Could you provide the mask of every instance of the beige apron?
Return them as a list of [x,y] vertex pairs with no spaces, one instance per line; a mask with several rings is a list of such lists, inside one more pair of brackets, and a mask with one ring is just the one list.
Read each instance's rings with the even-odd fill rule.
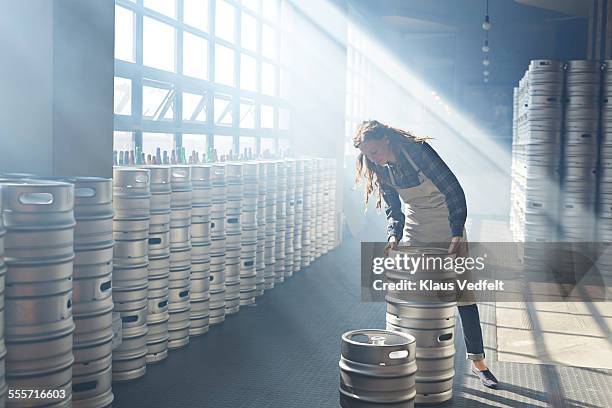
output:
[[[434,184],[421,170],[404,150],[403,154],[417,173],[420,184],[414,187],[406,188],[397,187],[393,173],[389,171],[392,187],[395,188],[405,205],[405,222],[403,240],[414,246],[427,246],[443,244],[447,249],[452,238],[449,217],[449,212],[445,197]],[[468,256],[468,248],[467,235],[464,228],[463,235],[457,256],[462,257]],[[468,302],[458,302],[459,306],[473,304],[473,300]]]

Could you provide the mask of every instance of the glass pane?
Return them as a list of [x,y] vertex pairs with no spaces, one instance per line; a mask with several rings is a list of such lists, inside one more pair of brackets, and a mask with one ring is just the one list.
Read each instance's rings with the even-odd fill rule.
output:
[[197,158],[199,158],[200,162],[204,162],[207,149],[207,141],[206,143],[207,136],[204,134],[182,134],[182,145],[185,149],[186,155],[193,158],[194,152],[197,153]]
[[285,138],[279,138],[278,141],[279,152],[282,154],[286,154],[291,152],[289,152],[290,148],[290,143],[289,139]]
[[261,105],[261,117],[260,119],[262,128],[274,128],[274,108],[273,106],[265,105]]
[[285,69],[281,69],[280,72],[280,95],[282,98],[289,99],[290,97],[290,89],[289,72]]
[[118,151],[116,152],[122,151],[126,151],[135,150],[134,136],[133,132],[114,131],[113,138],[113,150]]
[[174,136],[173,134],[163,133],[148,133],[144,132],[142,138],[143,146],[143,151],[147,156],[148,154],[155,155],[156,153],[156,149],[160,148],[162,155],[165,150],[169,158],[171,157],[171,152],[175,149]]
[[263,17],[269,20],[276,22],[278,18],[278,1],[276,0],[262,0],[262,11]]
[[160,13],[172,18],[176,18],[176,0],[144,0],[144,7],[154,10]]
[[246,153],[255,156],[256,154],[256,141],[255,137],[240,137],[239,142],[240,154],[244,157],[245,153],[245,149],[246,149]]
[[159,120],[169,120],[174,118],[174,89],[166,89],[155,87],[143,86],[143,107],[142,116],[148,119]]
[[242,0],[242,3],[244,7],[256,12],[259,12],[259,0]]
[[250,100],[242,100],[240,104],[240,113],[239,126],[242,128],[251,128],[249,129],[255,128],[255,106],[254,101]]
[[220,126],[231,126],[233,123],[233,110],[231,102],[231,97],[227,96],[221,97],[215,97],[214,102],[214,121],[215,125]]
[[261,152],[264,157],[267,155],[276,153],[276,140],[273,138],[262,137],[261,140]]
[[122,7],[116,6],[115,9],[115,58],[131,62],[135,62],[134,41],[134,14],[133,12]]
[[222,0],[216,0],[215,36],[231,42],[235,42],[235,7]]
[[208,31],[208,11],[209,9],[208,0],[184,0],[184,23],[204,31]]
[[185,92],[183,92],[183,120],[188,121],[194,121],[205,122],[207,113],[206,106],[206,99],[205,95],[196,94]]
[[208,77],[207,67],[208,41],[205,39],[187,32],[184,32],[183,43],[183,73],[186,75],[198,78],[205,79]]
[[257,49],[257,22],[256,18],[247,13],[242,13],[241,22],[241,46],[244,48],[255,52]]
[[114,113],[120,115],[131,115],[131,93],[132,82],[130,79],[119,77],[114,77]]
[[288,130],[290,127],[290,113],[288,109],[284,108],[279,108],[279,129]]
[[276,95],[276,69],[273,65],[266,63],[262,63],[262,81],[261,90],[263,94],[270,95]]
[[255,58],[243,54],[241,55],[240,80],[240,87],[243,89],[255,92],[257,91],[257,63]]
[[215,46],[215,82],[230,86],[234,86],[234,51],[227,47],[217,44]]
[[148,66],[168,71],[175,71],[175,38],[176,36],[175,29],[168,25],[148,17],[144,17],[143,40],[143,63]]
[[277,53],[276,30],[268,25],[264,24],[262,27],[262,56],[272,59],[277,59]]
[[217,155],[220,160],[222,155],[227,155],[231,152],[233,153],[233,136],[228,136],[214,135],[214,147],[217,151]]

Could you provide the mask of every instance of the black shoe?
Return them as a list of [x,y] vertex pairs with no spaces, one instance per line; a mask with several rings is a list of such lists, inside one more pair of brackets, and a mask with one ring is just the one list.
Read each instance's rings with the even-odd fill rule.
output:
[[473,367],[472,372],[477,375],[483,385],[488,388],[497,389],[498,385],[498,381],[491,371],[488,369],[481,371]]

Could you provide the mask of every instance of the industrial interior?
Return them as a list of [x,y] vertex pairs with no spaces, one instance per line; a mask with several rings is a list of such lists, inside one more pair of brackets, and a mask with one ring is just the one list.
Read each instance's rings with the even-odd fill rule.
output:
[[[612,406],[612,147],[612,1],[601,0],[0,0],[0,36],[2,45],[0,139],[0,407],[151,408],[273,408],[548,407],[603,408]],[[409,288],[418,278],[442,284],[432,289],[421,284],[419,293]],[[414,260],[412,272],[391,260]],[[482,260],[483,269],[468,267],[467,259]]]

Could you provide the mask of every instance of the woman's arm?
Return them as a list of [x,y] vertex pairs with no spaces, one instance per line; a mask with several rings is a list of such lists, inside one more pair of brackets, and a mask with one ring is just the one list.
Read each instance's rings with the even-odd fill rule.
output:
[[462,237],[465,223],[467,216],[467,206],[464,192],[456,177],[446,164],[432,147],[427,143],[423,142],[421,145],[421,169],[425,174],[429,178],[445,197],[449,213],[449,222],[453,237]]
[[387,217],[387,229],[388,237],[394,236],[397,242],[401,241],[405,220],[405,216],[402,211],[402,204],[398,192],[392,187],[381,183],[380,189],[381,191],[382,197],[385,203],[385,213]]

